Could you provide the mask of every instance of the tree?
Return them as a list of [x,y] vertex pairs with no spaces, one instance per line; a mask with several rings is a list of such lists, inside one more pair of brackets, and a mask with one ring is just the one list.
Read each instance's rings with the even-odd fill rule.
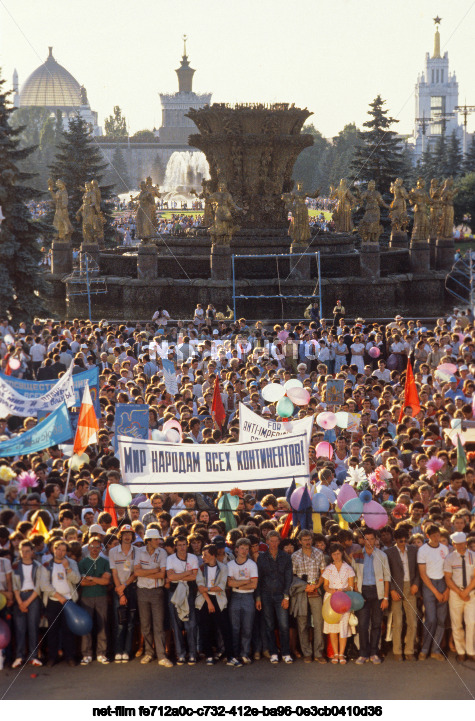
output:
[[105,135],[109,137],[120,138],[128,137],[127,124],[126,120],[119,106],[114,106],[113,114],[104,120]]
[[471,139],[470,145],[468,145],[466,153],[463,159],[462,170],[464,174],[471,173],[475,172],[475,134],[472,134]]
[[127,192],[130,188],[130,184],[127,165],[120,147],[117,146],[114,150],[111,162],[108,168],[107,178],[107,182],[114,187],[115,192],[119,194]]
[[396,133],[390,129],[393,124],[400,121],[388,116],[388,110],[383,108],[385,102],[379,94],[370,105],[369,115],[370,119],[362,125],[369,129],[357,132],[359,140],[352,163],[353,179],[358,182],[374,180],[378,190],[382,193],[388,193],[391,182],[401,173],[402,163],[402,144]]
[[151,142],[155,141],[156,138],[152,130],[144,129],[145,130],[140,130],[135,133],[132,137],[143,142]]
[[471,172],[459,178],[455,181],[454,186],[459,192],[454,199],[454,224],[457,225],[464,221],[473,228],[473,223],[475,223],[475,172]]
[[112,227],[110,210],[112,191],[111,185],[100,185],[107,166],[102,157],[101,152],[90,133],[88,124],[79,116],[70,120],[68,129],[64,132],[62,141],[59,143],[58,150],[54,163],[50,167],[51,175],[55,180],[60,178],[65,182],[69,198],[69,211],[71,222],[75,230],[72,237],[73,244],[78,244],[82,241],[81,221],[76,220],[76,214],[82,203],[82,199],[85,183],[93,179],[98,181],[101,192],[102,200],[101,209],[106,220],[104,228],[104,236],[106,240],[112,240],[114,233]]
[[0,308],[16,323],[30,320],[37,314],[45,311],[44,300],[49,288],[41,263],[41,253],[38,241],[39,234],[48,228],[42,223],[33,221],[26,203],[39,198],[41,194],[26,183],[32,179],[32,174],[21,171],[18,165],[33,153],[32,148],[21,148],[20,138],[23,128],[12,128],[9,121],[14,112],[9,99],[10,92],[3,92],[4,80],[0,78],[0,203],[4,217],[0,230]]
[[24,107],[13,110],[10,120],[10,125],[14,128],[21,128],[19,138],[23,147],[31,147],[32,151],[26,163],[19,162],[20,169],[36,175],[32,180],[32,185],[40,190],[46,190],[49,173],[48,167],[53,161],[63,129],[62,113],[59,109],[54,116],[49,109],[38,107]]
[[358,140],[358,130],[355,124],[351,123],[346,125],[333,140],[330,150],[329,156],[326,162],[328,165],[327,186],[334,185],[338,185],[341,178],[348,178],[351,173],[351,168]]
[[295,181],[303,183],[304,190],[310,193],[315,191],[319,185],[319,166],[324,153],[329,144],[320,132],[311,124],[303,127],[303,133],[312,135],[314,139],[314,144],[304,149],[298,156],[294,166],[292,176]]
[[454,178],[460,176],[462,173],[462,161],[463,159],[460,140],[457,136],[455,130],[451,134],[447,147],[447,160],[446,164],[447,176],[450,176]]

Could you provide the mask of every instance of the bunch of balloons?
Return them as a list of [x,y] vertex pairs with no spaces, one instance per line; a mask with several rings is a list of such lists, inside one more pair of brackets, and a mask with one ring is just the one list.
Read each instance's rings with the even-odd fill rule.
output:
[[360,490],[359,495],[352,486],[346,483],[340,489],[336,502],[337,507],[341,510],[341,514],[344,520],[350,523],[355,523],[362,516],[367,526],[375,530],[382,528],[388,521],[388,516],[384,507],[373,499],[371,491],[367,488]]
[[283,385],[275,383],[270,383],[265,386],[262,392],[263,399],[270,403],[277,403],[276,407],[276,411],[279,416],[283,418],[288,418],[292,416],[294,412],[294,405],[303,406],[307,405],[310,400],[310,392],[304,388],[302,382],[297,379],[291,379]]
[[153,430],[151,434],[153,440],[161,442],[176,443],[181,443],[182,428],[179,422],[173,418],[163,424],[162,430]]
[[326,598],[323,604],[322,614],[325,621],[330,624],[338,624],[345,613],[361,610],[364,604],[364,598],[360,593],[353,591],[336,591],[330,596]]
[[329,411],[325,411],[317,415],[316,419],[316,423],[322,428],[326,430],[330,430],[338,426],[339,428],[346,429],[348,426],[350,418],[349,413],[342,411],[335,413]]

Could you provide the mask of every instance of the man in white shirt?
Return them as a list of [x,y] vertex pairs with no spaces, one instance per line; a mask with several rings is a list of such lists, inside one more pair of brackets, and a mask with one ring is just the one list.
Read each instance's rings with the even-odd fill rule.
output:
[[442,661],[446,659],[441,651],[440,646],[445,630],[445,624],[447,613],[447,604],[449,593],[444,577],[444,562],[450,550],[440,542],[440,530],[437,525],[431,524],[426,529],[425,533],[430,541],[419,548],[417,558],[422,584],[422,590],[425,613],[422,647],[419,656],[419,660],[425,660],[429,654],[432,645],[431,658]]
[[243,664],[251,664],[250,651],[255,610],[254,601],[254,591],[257,587],[258,575],[257,563],[248,558],[251,542],[246,538],[240,538],[236,544],[236,559],[228,563],[228,586],[232,589],[232,593],[229,608],[233,646],[233,656],[232,663],[228,664],[237,667]]
[[30,348],[30,356],[32,360],[33,372],[36,378],[37,370],[41,365],[46,355],[46,349],[44,345],[41,340],[41,337],[36,337],[35,342]]
[[387,382],[389,383],[391,379],[390,370],[386,368],[386,361],[381,358],[378,362],[378,370],[373,371],[372,375],[377,378],[381,381]]
[[186,658],[185,642],[183,636],[183,630],[186,630],[188,649],[188,665],[195,665],[197,656],[196,635],[196,611],[195,607],[196,589],[196,579],[198,571],[198,558],[193,554],[187,553],[187,540],[185,536],[177,536],[174,541],[175,553],[168,556],[166,565],[167,573],[167,578],[170,582],[169,600],[170,622],[173,632],[177,657],[177,665],[184,665]]

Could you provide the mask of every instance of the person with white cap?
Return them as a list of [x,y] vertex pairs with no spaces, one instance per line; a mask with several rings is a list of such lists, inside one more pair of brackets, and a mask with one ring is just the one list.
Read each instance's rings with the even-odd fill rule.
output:
[[161,537],[159,531],[153,527],[146,530],[144,538],[146,545],[136,550],[135,557],[134,573],[137,578],[137,598],[141,629],[144,640],[144,655],[141,660],[141,664],[146,664],[153,660],[154,654],[154,646],[159,665],[170,668],[174,665],[165,655],[165,631],[164,627],[165,607],[165,598],[164,581],[166,572],[167,554],[160,546]]
[[467,656],[471,660],[475,660],[475,553],[467,549],[467,535],[462,532],[454,532],[450,537],[455,549],[452,553],[447,556],[444,562],[444,575],[447,586],[450,590],[449,599],[449,610],[455,647],[457,652],[456,661],[463,662]]

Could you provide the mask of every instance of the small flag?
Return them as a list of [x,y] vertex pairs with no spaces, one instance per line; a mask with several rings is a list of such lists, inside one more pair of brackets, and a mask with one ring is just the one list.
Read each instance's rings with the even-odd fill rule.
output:
[[114,503],[111,498],[109,491],[109,482],[106,489],[104,506],[104,510],[112,516],[112,522],[113,526],[118,527],[118,521]]
[[41,535],[46,539],[48,535],[48,530],[45,525],[41,517],[39,515],[36,521],[29,534],[30,536],[37,535]]
[[467,460],[466,456],[461,440],[460,435],[457,435],[457,471],[460,473],[465,473],[467,468]]
[[283,539],[288,537],[292,523],[292,514],[290,511],[288,514],[281,532],[281,538]]
[[312,515],[313,519],[313,532],[316,533],[322,533],[322,529],[321,514],[319,513],[315,513],[315,511]]
[[237,527],[237,522],[233,512],[229,501],[228,494],[224,494],[222,501],[222,505],[219,516],[220,520],[225,522],[226,532],[228,532],[233,529]]
[[213,417],[220,428],[222,428],[226,419],[226,415],[221,396],[219,385],[219,379],[220,378],[216,377],[215,382],[213,399],[212,406],[212,413]]
[[98,424],[92,401],[87,381],[84,390],[79,415],[78,423],[74,442],[73,453],[79,455],[83,454],[87,447],[91,444],[97,442],[97,438]]
[[402,421],[406,407],[412,407],[413,417],[417,416],[421,409],[416,385],[410,360],[408,360],[406,372],[406,376],[404,392],[404,403],[398,419],[398,423]]

